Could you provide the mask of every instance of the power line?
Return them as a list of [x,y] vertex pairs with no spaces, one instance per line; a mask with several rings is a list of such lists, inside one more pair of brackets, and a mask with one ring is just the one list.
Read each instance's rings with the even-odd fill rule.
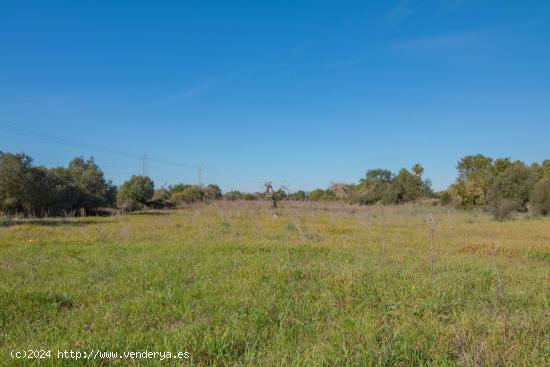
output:
[[253,183],[262,186],[263,182],[246,178],[233,176],[201,165],[197,165],[181,162],[172,161],[154,157],[124,151],[104,146],[87,143],[80,141],[66,138],[18,127],[0,122],[0,132],[4,132],[10,134],[41,141],[59,142],[65,145],[80,148],[86,148],[95,151],[101,151],[133,159],[139,158],[141,163],[141,172],[145,175],[147,164],[147,160],[171,166],[196,169],[198,173],[198,182],[201,186],[204,171],[210,172],[223,178],[239,182],[244,182]]
[[141,158],[142,175],[145,176],[146,174],[146,168],[147,164],[146,159],[147,161],[147,156],[144,154]]

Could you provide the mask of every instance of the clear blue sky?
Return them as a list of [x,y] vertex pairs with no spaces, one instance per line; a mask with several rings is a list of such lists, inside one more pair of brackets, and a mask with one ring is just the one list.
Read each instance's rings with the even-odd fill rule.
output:
[[259,190],[264,179],[286,184],[293,190],[328,186],[330,182],[357,182],[368,168],[384,167],[394,170],[421,162],[437,190],[445,188],[456,178],[455,163],[465,154],[482,153],[495,157],[506,156],[531,162],[550,158],[550,1],[457,0],[433,1],[199,1],[3,1],[0,11],[0,150],[27,152],[41,165],[65,165],[74,155],[94,156],[109,178],[118,183],[141,170],[140,155],[148,155],[146,171],[158,184],[197,181],[196,165],[204,165],[203,181],[220,183],[223,189]]

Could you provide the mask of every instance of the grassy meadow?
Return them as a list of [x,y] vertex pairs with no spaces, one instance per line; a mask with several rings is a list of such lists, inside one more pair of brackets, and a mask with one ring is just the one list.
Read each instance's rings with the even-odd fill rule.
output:
[[[550,217],[497,222],[481,212],[463,212],[445,208],[419,205],[361,207],[332,204],[283,203],[280,209],[270,209],[267,203],[220,202],[173,211],[160,211],[112,217],[3,221],[0,230],[0,365],[97,365],[290,366],[550,366]],[[188,361],[95,360],[90,362],[65,360],[13,360],[8,356],[12,349],[46,349],[125,351],[189,351]]]

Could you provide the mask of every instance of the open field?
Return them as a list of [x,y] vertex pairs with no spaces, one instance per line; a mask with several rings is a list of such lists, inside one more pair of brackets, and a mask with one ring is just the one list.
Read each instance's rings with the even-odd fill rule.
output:
[[[457,211],[432,206],[356,207],[322,204],[284,203],[282,209],[270,210],[267,203],[219,203],[177,210],[115,217],[13,222],[0,227],[0,365],[23,365],[8,357],[12,349],[49,349],[122,351],[189,351],[190,358],[185,365],[264,366],[347,366],[385,365],[542,366],[550,364],[550,218],[497,222],[482,213]],[[177,361],[95,361],[90,365],[182,365]],[[25,365],[75,365],[75,361],[45,360],[25,361]]]

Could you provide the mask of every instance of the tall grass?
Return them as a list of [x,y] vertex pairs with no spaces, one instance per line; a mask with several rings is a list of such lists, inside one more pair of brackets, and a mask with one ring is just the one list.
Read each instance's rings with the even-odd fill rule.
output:
[[[15,348],[190,351],[189,365],[244,366],[402,366],[417,365],[508,366],[525,365],[542,366],[550,364],[550,219],[517,220],[501,224],[480,213],[470,213],[429,206],[365,207],[315,203],[287,203],[275,210],[262,203],[217,202],[206,206],[192,206],[178,211],[100,218],[63,219],[36,222],[14,221],[0,229],[0,365],[22,365],[7,356]],[[109,365],[126,365],[130,362],[110,361]],[[25,365],[42,365],[40,361],[26,361]],[[91,365],[106,365],[108,361],[94,361]],[[167,365],[157,360],[153,365]]]

